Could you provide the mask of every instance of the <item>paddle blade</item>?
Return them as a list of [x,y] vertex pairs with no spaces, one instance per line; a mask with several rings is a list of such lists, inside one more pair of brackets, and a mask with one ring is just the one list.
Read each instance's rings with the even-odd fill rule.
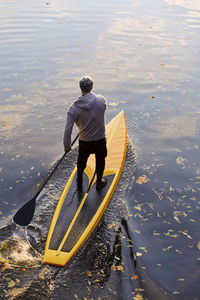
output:
[[35,197],[29,201],[17,211],[18,212],[14,215],[13,219],[15,223],[21,226],[26,226],[30,223],[32,219],[34,214],[36,201]]

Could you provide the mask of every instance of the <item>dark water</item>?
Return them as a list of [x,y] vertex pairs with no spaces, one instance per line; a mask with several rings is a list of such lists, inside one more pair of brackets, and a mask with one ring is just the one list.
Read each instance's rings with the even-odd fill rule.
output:
[[[199,50],[200,6],[197,0],[101,1],[6,1],[0,3],[0,157],[0,260],[1,266],[0,299],[153,299],[200,299],[199,277],[200,273],[200,152],[199,148],[200,130],[200,70]],[[79,96],[78,79],[85,74],[92,76],[95,82],[94,92],[103,94],[107,99],[108,105],[106,115],[107,122],[123,109],[127,120],[129,141],[123,174],[113,198],[98,227],[83,247],[65,268],[52,267],[41,263],[49,224],[60,194],[77,158],[77,147],[70,153],[37,199],[36,211],[33,220],[26,229],[13,224],[12,218],[16,211],[37,192],[38,186],[50,167],[63,153],[62,141],[66,112],[72,101]]]

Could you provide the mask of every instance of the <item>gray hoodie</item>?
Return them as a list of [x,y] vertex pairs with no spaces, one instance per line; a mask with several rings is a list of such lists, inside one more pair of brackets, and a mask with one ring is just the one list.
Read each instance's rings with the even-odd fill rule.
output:
[[87,94],[79,97],[71,106],[67,114],[67,119],[64,136],[64,141],[63,139],[65,151],[67,151],[70,149],[71,141],[71,135],[74,123],[75,122],[78,127],[80,140],[85,141],[94,141],[102,139],[105,137],[105,124],[104,117],[106,106],[106,99],[102,96],[98,96],[93,93],[87,93]]

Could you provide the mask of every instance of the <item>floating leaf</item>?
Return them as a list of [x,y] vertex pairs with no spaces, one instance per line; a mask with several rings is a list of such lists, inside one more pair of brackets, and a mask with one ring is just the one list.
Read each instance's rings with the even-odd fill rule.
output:
[[137,205],[132,208],[140,211],[141,211],[143,204],[137,204]]
[[137,300],[143,300],[143,298],[141,294],[136,294],[136,296],[132,299]]
[[116,266],[113,264],[111,267],[112,272],[113,271],[116,271]]
[[9,260],[3,259],[1,261],[0,259],[1,270],[2,272],[7,269],[11,269],[12,268],[8,261]]
[[112,102],[108,104],[111,106],[115,106],[113,107],[120,105],[118,104],[120,103]]
[[180,254],[182,254],[181,250],[175,249],[175,253],[176,252]]
[[144,292],[144,289],[140,288],[136,288],[136,291],[139,292]]
[[112,223],[107,225],[108,228],[110,229],[115,228],[113,229],[118,230],[119,226],[117,222],[116,221]]
[[197,222],[193,219],[190,219],[191,222],[195,223]]
[[163,252],[168,251],[174,247],[172,246],[168,246],[167,248],[163,248],[162,251],[165,251]]
[[140,252],[136,252],[136,256],[139,257],[141,257],[143,254]]
[[178,223],[182,223],[181,222],[179,218],[180,216],[185,217],[187,216],[187,213],[180,211],[175,211],[173,212],[174,218]]
[[124,273],[124,266],[120,265],[116,266],[116,268],[119,272],[120,271]]
[[154,191],[157,196],[158,196],[159,200],[162,200],[163,198],[162,194],[165,192],[157,192],[155,189]]
[[12,280],[8,282],[8,287],[11,288],[15,286],[16,282]]
[[123,101],[120,101],[120,103],[126,104],[130,104],[131,102],[125,100],[121,100]]
[[192,239],[192,238],[188,233],[184,231],[180,231],[180,233],[184,234],[186,236],[190,239]]
[[136,280],[140,277],[138,275],[134,275],[130,278],[133,280]]
[[145,175],[138,177],[139,178],[135,181],[139,184],[143,184],[148,182],[149,180],[146,175]]
[[139,247],[139,249],[144,251],[146,254],[147,250],[146,247]]
[[197,245],[198,250],[200,250],[200,242],[198,242]]
[[184,166],[184,165],[186,161],[187,160],[182,157],[183,156],[178,156],[180,157],[177,157],[176,162],[179,166],[180,165]]
[[87,273],[88,276],[92,277],[92,273],[93,272],[89,271]]
[[173,290],[173,294],[176,295],[180,294],[180,292],[175,290],[174,292]]
[[153,232],[153,235],[156,236],[160,236],[160,233],[156,232]]
[[172,203],[176,202],[169,196],[166,196],[167,199]]
[[179,235],[174,233],[173,235],[174,230],[170,229],[169,228],[168,232],[164,233],[165,236],[167,236],[175,238],[179,237]]
[[147,204],[153,211],[154,209],[154,207],[152,203],[147,202]]

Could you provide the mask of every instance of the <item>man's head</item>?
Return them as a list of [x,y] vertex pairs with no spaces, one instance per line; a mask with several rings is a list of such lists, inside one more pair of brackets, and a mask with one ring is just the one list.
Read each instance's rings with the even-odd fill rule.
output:
[[87,76],[83,76],[79,82],[80,88],[82,92],[83,93],[87,93],[91,92],[91,91],[93,87],[93,81],[91,77]]

